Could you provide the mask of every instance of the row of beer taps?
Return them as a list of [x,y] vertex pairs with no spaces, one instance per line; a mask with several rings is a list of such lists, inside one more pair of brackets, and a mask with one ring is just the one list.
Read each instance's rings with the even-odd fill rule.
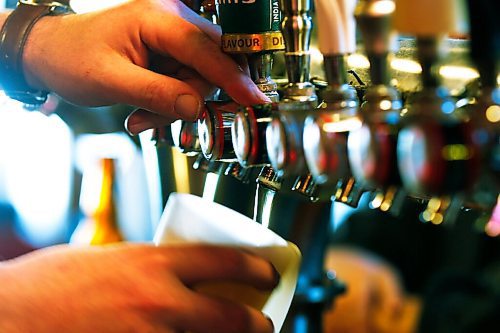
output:
[[[494,0],[468,0],[470,57],[479,74],[482,88],[469,92],[460,99],[451,95],[441,83],[438,70],[442,52],[440,45],[444,37],[456,33],[457,19],[455,15],[458,0],[313,0],[279,0],[251,1],[226,0],[203,8],[202,13],[221,25],[223,33],[221,46],[226,53],[246,56],[252,78],[261,91],[268,96],[273,103],[241,107],[222,92],[206,103],[206,111],[197,122],[176,121],[171,127],[172,143],[183,152],[201,157],[198,162],[210,170],[219,170],[222,162],[226,172],[243,181],[256,180],[260,190],[257,195],[270,201],[277,191],[290,191],[300,193],[315,201],[333,200],[356,206],[363,193],[371,192],[371,207],[398,214],[405,200],[419,200],[425,203],[420,219],[436,224],[453,223],[462,209],[475,208],[482,213],[485,228],[492,235],[500,234],[500,221],[493,212],[499,207],[500,137],[500,91],[498,87],[499,31],[494,14],[496,5]],[[416,58],[421,68],[419,89],[403,97],[391,80],[389,60],[394,50],[396,32],[415,39]],[[357,90],[348,80],[347,56],[360,51],[364,52],[369,62],[370,84]],[[324,84],[310,83],[310,49],[313,15],[317,24],[319,50],[323,54]],[[274,54],[284,51],[287,83],[279,85],[272,78]],[[265,224],[262,211],[266,200],[256,200],[254,219]]]

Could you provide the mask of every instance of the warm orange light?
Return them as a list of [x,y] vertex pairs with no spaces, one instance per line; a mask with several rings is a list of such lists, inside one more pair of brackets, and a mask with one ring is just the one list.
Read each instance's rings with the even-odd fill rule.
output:
[[493,105],[489,107],[488,107],[486,111],[486,117],[489,122],[495,123],[500,121],[500,106],[498,105]]

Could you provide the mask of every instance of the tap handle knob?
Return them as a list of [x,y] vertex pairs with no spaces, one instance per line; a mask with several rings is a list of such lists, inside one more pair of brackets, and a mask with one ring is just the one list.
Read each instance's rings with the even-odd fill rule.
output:
[[392,41],[391,37],[392,27],[392,19],[396,6],[394,0],[361,0],[356,8],[355,13],[356,20],[363,38],[365,51],[369,55],[385,55],[390,51]]
[[400,33],[423,37],[437,37],[450,34],[459,30],[456,17],[458,0],[421,0],[417,1],[411,0],[398,0],[395,11],[394,22],[395,27]]
[[302,144],[303,138],[303,125],[306,117],[311,109],[308,103],[295,101],[297,102],[293,102],[283,103],[279,105],[280,110],[278,110],[279,116],[273,118],[267,127],[266,132],[266,147],[271,166],[277,171],[280,176],[295,176],[307,174],[307,167],[305,163],[304,153]]
[[198,126],[197,122],[190,122],[182,120],[177,120],[170,125],[171,137],[172,135],[173,146],[177,148],[181,152],[190,155],[197,155],[201,150],[200,144],[198,136]]
[[282,50],[285,46],[280,31],[281,15],[278,0],[217,0],[217,9],[219,20],[222,30],[222,49],[228,53],[254,53],[258,52]]
[[234,153],[234,149],[232,144],[231,129],[237,110],[239,106],[235,102],[231,101],[220,102],[218,101],[208,101],[206,104],[206,110],[200,117],[197,124],[201,150],[205,158],[211,161],[219,161],[232,162],[236,161],[236,157]]
[[276,104],[264,104],[250,107],[241,108],[236,114],[232,129],[233,148],[240,164],[245,167],[270,164],[266,149],[266,129],[272,118],[271,115]]
[[324,56],[354,53],[356,48],[355,35],[355,24],[353,15],[355,0],[337,0],[333,1],[325,0],[315,0],[316,10],[316,15],[318,27],[319,49]]

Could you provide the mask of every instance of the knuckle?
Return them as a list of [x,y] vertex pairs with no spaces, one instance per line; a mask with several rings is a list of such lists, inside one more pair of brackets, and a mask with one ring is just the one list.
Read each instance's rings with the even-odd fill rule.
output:
[[221,260],[225,267],[228,272],[235,274],[245,269],[247,265],[247,261],[245,257],[244,253],[234,249],[228,248],[220,248],[219,253],[215,253],[215,260]]
[[162,106],[160,105],[169,102],[163,99],[164,95],[165,87],[163,80],[158,79],[154,80],[151,80],[148,84],[144,86],[142,93],[143,98],[146,105],[153,109],[158,109]]
[[252,323],[251,316],[249,312],[243,307],[238,306],[234,306],[229,309],[226,313],[231,320],[232,321],[228,321],[228,325],[227,330],[228,333],[245,333],[251,331]]

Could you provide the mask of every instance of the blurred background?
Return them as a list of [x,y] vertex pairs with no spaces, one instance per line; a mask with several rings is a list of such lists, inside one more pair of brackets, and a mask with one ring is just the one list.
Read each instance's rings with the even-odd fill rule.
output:
[[[93,197],[89,188],[99,186],[103,159],[112,159],[115,166],[114,180],[117,221],[125,239],[136,241],[150,240],[152,236],[152,225],[149,196],[146,184],[146,174],[138,138],[132,138],[124,130],[124,119],[131,109],[124,106],[90,109],[69,105],[53,95],[40,112],[34,112],[24,109],[22,104],[8,98],[0,91],[0,259],[8,259],[37,248],[69,242],[77,227],[93,208],[85,208],[85,197]],[[99,1],[73,1],[80,10],[89,10],[100,3]],[[16,1],[0,1],[0,8],[14,8]],[[94,189],[94,197],[99,195],[99,189]],[[109,5],[115,2],[106,0]]]
[[[122,105],[92,109],[73,106],[52,95],[39,113],[26,110],[21,104],[9,99],[0,92],[0,260],[9,259],[38,248],[63,243],[97,243],[109,240],[150,241],[164,205],[170,191],[195,193],[225,204],[252,217],[255,183],[243,184],[231,177],[219,178],[220,170],[194,171],[191,167],[195,160],[151,139],[159,134],[151,130],[132,138],[124,129],[124,120],[132,109]],[[313,203],[301,197],[284,193],[275,203],[273,216],[268,219],[280,221],[290,220],[300,233],[303,221],[325,219],[332,223],[333,235],[325,235],[332,247],[352,247],[361,248],[386,260],[401,277],[402,285],[407,292],[427,299],[421,327],[422,332],[453,332],[447,329],[439,331],[439,325],[425,325],[442,320],[448,322],[441,327],[452,327],[457,316],[473,322],[475,318],[488,316],[499,309],[493,289],[500,289],[500,245],[499,230],[490,230],[490,235],[484,232],[485,223],[474,209],[461,210],[455,225],[448,227],[421,221],[422,203],[415,201],[407,202],[398,217],[370,206],[369,192],[362,196],[356,209],[339,202]],[[470,68],[462,46],[464,41],[458,41],[455,48],[441,74],[454,96],[461,96],[465,81],[472,86],[477,81],[478,73]],[[419,64],[406,56],[414,51],[414,45],[404,39],[393,67],[401,81],[397,82],[401,90],[414,90],[418,84]],[[367,77],[369,64],[366,58],[358,53],[348,58],[348,64],[362,78]],[[73,9],[82,12],[121,1],[78,0],[72,2]],[[316,47],[312,47],[311,75],[322,78],[322,55]],[[277,78],[285,77],[283,59],[276,58],[274,69]],[[0,7],[13,8],[15,1],[0,1]],[[326,258],[327,269],[337,263]],[[111,212],[102,207],[116,207]],[[228,189],[217,192],[218,186]],[[487,317],[488,325],[495,320]],[[445,293],[451,300],[441,296]]]

